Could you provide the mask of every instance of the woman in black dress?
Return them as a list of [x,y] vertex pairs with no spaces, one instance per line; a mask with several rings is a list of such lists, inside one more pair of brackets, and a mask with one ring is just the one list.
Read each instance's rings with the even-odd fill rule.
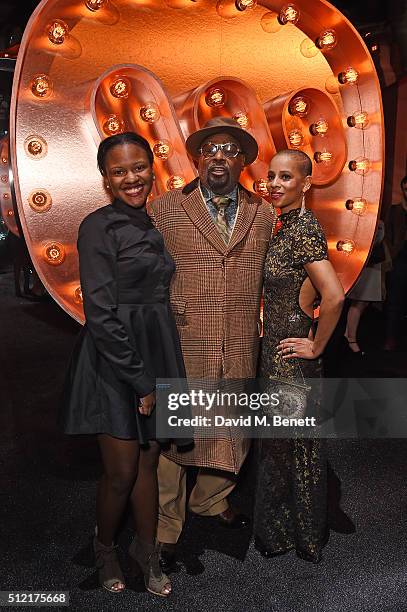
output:
[[146,201],[153,184],[153,155],[147,141],[137,134],[128,132],[108,138],[100,143],[98,154],[98,166],[107,188],[114,198],[112,203],[93,212],[84,219],[79,230],[78,244],[81,284],[86,322],[74,351],[68,378],[63,424],[65,432],[71,434],[97,434],[104,470],[97,492],[97,523],[94,548],[100,583],[111,592],[121,592],[125,585],[113,542],[127,502],[131,502],[137,535],[128,552],[143,570],[146,588],[157,595],[168,596],[171,591],[170,580],[160,569],[155,542],[158,506],[157,467],[160,449],[155,432],[155,378],[186,378],[179,340],[170,306],[168,289],[175,266],[163,243],[161,235],[153,226],[146,212]]
[[[318,221],[311,211],[305,209],[305,193],[311,186],[312,162],[305,153],[294,150],[284,150],[273,156],[268,175],[268,186],[273,205],[281,210],[280,220],[281,226],[270,244],[265,263],[264,278],[264,332],[259,374],[272,385],[272,380],[285,381],[283,394],[288,398],[286,407],[300,417],[308,413],[318,417],[320,400],[318,392],[306,397],[306,379],[321,377],[321,356],[339,318],[344,298],[343,289],[332,266],[328,260],[326,239]],[[321,550],[327,538],[327,491],[326,484],[327,462],[322,439],[264,439],[260,441],[257,495],[255,517],[255,546],[266,558],[294,549],[301,558],[316,563],[321,559]],[[315,338],[312,332],[314,303],[317,297],[320,301],[320,311]]]

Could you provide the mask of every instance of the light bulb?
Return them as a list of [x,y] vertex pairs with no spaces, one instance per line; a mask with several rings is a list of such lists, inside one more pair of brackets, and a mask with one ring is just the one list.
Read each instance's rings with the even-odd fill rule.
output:
[[300,16],[300,12],[298,8],[295,4],[290,3],[282,7],[279,13],[279,22],[283,25],[290,23],[294,25],[299,21]]
[[328,130],[328,122],[323,118],[322,118],[317,121],[311,125],[309,129],[311,134],[314,136],[325,136]]
[[122,121],[118,115],[112,113],[106,120],[103,124],[103,131],[109,136],[124,132],[124,121]]
[[82,290],[80,286],[79,286],[75,289],[73,298],[75,303],[80,304],[84,303],[83,302],[83,297]]
[[52,199],[50,194],[46,190],[42,189],[38,189],[30,193],[28,198],[28,202],[31,208],[36,212],[42,213],[47,211],[51,208],[52,204]]
[[2,175],[0,178],[1,182],[6,183],[8,183],[8,176],[6,175]]
[[110,87],[110,92],[113,97],[120,99],[127,99],[129,96],[131,88],[130,83],[128,79],[121,77],[117,77],[113,82]]
[[239,124],[241,128],[246,129],[248,128],[250,124],[249,119],[246,113],[242,111],[238,111],[240,112],[235,113],[232,118]]
[[216,4],[216,10],[219,16],[226,19],[232,19],[237,17],[243,12],[254,9],[257,5],[257,0],[218,0]]
[[39,136],[29,136],[24,143],[24,149],[26,154],[30,157],[34,159],[41,159],[46,156],[47,152],[48,152],[48,148],[47,144],[45,140]]
[[55,19],[48,27],[47,32],[48,38],[52,44],[59,45],[64,43],[65,39],[69,33],[69,29],[66,23],[59,19]]
[[268,33],[275,33],[281,30],[282,24],[280,23],[278,14],[274,12],[266,12],[262,17],[260,23],[263,30]]
[[50,96],[52,92],[52,82],[48,75],[43,74],[35,76],[31,82],[30,88],[33,95],[39,98],[46,98]]
[[3,164],[7,164],[8,162],[7,158],[3,157],[1,160]]
[[348,199],[345,204],[346,209],[351,211],[354,214],[359,216],[363,216],[366,212],[367,208],[367,201],[364,199],[360,197],[352,199]]
[[351,160],[348,165],[349,169],[357,174],[361,175],[365,175],[370,169],[371,163],[370,165],[370,160],[364,157],[360,157],[355,160]]
[[205,97],[205,101],[208,106],[213,107],[221,107],[225,105],[226,101],[226,95],[225,91],[219,88],[212,88],[207,91]]
[[153,145],[153,152],[156,157],[161,160],[166,160],[171,156],[173,149],[173,148],[170,142],[166,140],[160,140]]
[[331,163],[333,156],[331,152],[324,150],[317,152],[314,153],[314,160],[318,163],[322,163],[327,164]]
[[357,111],[347,118],[347,123],[349,127],[354,127],[358,129],[364,129],[368,124],[369,122],[368,113],[362,110],[361,111]]
[[359,74],[357,70],[352,67],[348,67],[345,71],[339,73],[338,76],[338,81],[342,84],[348,84],[352,85],[357,83],[359,76]]
[[155,102],[146,102],[140,109],[139,113],[142,120],[148,123],[153,123],[160,118],[160,112],[158,107]]
[[255,8],[257,4],[257,0],[235,0],[235,5],[238,11],[243,11],[247,9],[251,9]]
[[304,143],[304,136],[301,130],[296,128],[295,128],[288,133],[288,139],[291,146],[296,147],[301,147]]
[[43,150],[42,144],[37,140],[32,140],[28,143],[27,148],[28,152],[33,156],[37,156],[41,154]]
[[64,261],[66,256],[65,251],[63,245],[57,242],[54,242],[46,244],[43,250],[43,255],[46,262],[51,265],[56,266],[61,265]]
[[348,239],[345,239],[338,241],[336,246],[337,250],[342,252],[346,255],[348,256],[353,252],[355,248],[355,244],[352,240]]
[[310,109],[310,101],[304,96],[295,96],[290,102],[288,108],[290,114],[300,117],[305,117],[308,113]]
[[5,199],[5,200],[9,199],[9,195],[8,193],[4,193],[3,195],[3,199]]
[[85,0],[85,4],[88,9],[93,12],[97,11],[103,7],[106,4],[106,0]]
[[267,186],[268,180],[265,178],[261,178],[256,180],[253,184],[253,188],[254,192],[264,197],[269,195],[269,192]]
[[335,30],[331,29],[327,29],[320,33],[315,43],[318,48],[322,50],[330,50],[334,48],[337,44],[337,36]]
[[168,190],[178,189],[183,187],[186,183],[185,178],[182,176],[176,175],[172,175],[168,180],[166,184]]

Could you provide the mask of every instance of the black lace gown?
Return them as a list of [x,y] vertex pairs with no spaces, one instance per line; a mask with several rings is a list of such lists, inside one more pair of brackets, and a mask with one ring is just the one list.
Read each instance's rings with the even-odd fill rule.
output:
[[[264,439],[259,441],[258,474],[255,516],[255,537],[270,553],[281,554],[295,548],[298,555],[311,561],[318,562],[327,537],[327,497],[326,482],[327,462],[323,439]],[[299,304],[300,289],[307,276],[304,264],[327,258],[327,246],[324,234],[317,220],[311,211],[307,211],[300,217],[298,208],[280,216],[282,226],[270,244],[265,263],[264,278],[264,333],[260,365],[260,374],[263,379],[277,378],[292,381],[299,385],[296,402],[301,404],[305,415],[309,412],[310,406],[301,387],[306,378],[321,377],[321,360],[292,359],[283,361],[277,353],[277,347],[280,341],[287,337],[307,337],[313,320],[303,312]],[[312,401],[312,415],[318,415],[320,398],[314,394]]]

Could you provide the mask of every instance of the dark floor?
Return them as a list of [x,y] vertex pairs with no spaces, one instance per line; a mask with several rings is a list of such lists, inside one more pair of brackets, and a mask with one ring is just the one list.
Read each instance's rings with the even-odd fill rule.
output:
[[[174,594],[168,601],[149,595],[136,585],[123,594],[113,595],[97,587],[88,544],[94,524],[94,505],[96,480],[101,470],[93,438],[67,438],[57,431],[55,420],[66,363],[79,327],[54,302],[36,303],[14,297],[11,272],[7,270],[0,275],[1,342],[0,367],[2,382],[0,389],[0,466],[1,490],[0,523],[2,527],[0,572],[1,590],[69,590],[72,611],[139,611],[148,610],[261,612],[407,612],[406,487],[407,440],[374,440],[330,442],[330,460],[342,483],[343,493],[342,506],[355,523],[358,531],[352,535],[332,534],[320,565],[315,566],[299,559],[292,553],[267,561],[254,550],[247,532],[226,532],[207,519],[190,518],[181,543],[178,572],[173,575]],[[330,347],[329,373],[359,370],[369,376],[407,376],[407,354],[403,352],[386,355],[380,351],[382,314],[372,309],[367,313],[361,328],[361,343],[370,353],[362,364],[345,351],[339,335]],[[236,504],[249,513],[252,502],[252,466],[250,460],[244,468],[235,497]],[[131,526],[128,520],[119,538],[123,551],[131,536]]]

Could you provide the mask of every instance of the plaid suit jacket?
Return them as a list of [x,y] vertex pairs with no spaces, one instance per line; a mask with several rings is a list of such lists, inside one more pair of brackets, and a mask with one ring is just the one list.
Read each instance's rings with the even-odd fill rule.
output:
[[[171,287],[171,303],[178,329],[188,378],[209,380],[250,378],[256,376],[260,329],[260,301],[265,257],[277,217],[269,203],[239,186],[239,210],[229,245],[224,243],[208,211],[199,187],[199,178],[179,190],[172,190],[151,202],[151,216],[176,264],[176,268]],[[196,439],[193,451],[181,454],[171,451],[165,455],[179,463],[238,472],[248,451],[250,441],[233,439],[227,427],[224,432],[217,431],[217,440]]]

